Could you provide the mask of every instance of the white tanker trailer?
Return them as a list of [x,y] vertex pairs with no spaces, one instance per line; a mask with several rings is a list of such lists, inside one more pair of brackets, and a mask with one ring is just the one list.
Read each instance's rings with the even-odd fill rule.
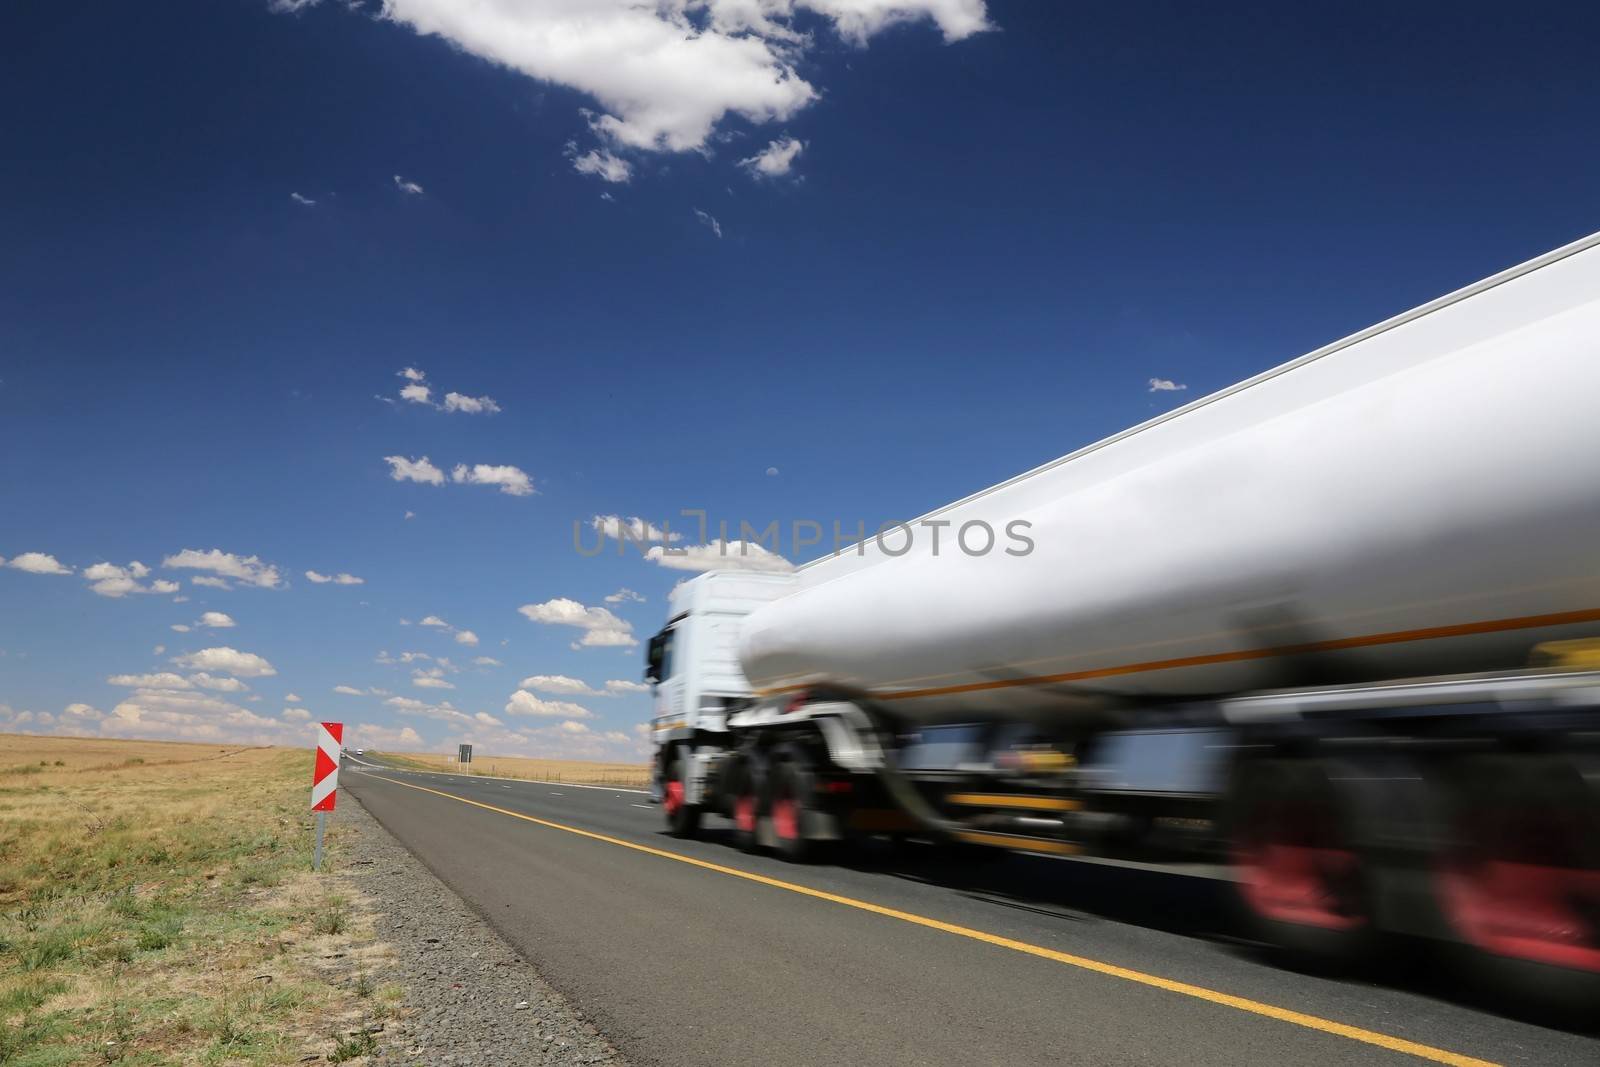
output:
[[1600,1004],[1600,673],[1575,670],[1600,635],[1600,234],[1481,282],[785,575],[713,572],[678,588],[669,625],[650,642],[664,808],[675,832],[694,833],[707,812],[732,818],[738,843],[801,859],[822,844],[882,832],[1055,855],[1162,848],[1229,860],[1253,919],[1272,942],[1301,954],[1352,957],[1394,930],[1464,942],[1493,974],[1541,997]]

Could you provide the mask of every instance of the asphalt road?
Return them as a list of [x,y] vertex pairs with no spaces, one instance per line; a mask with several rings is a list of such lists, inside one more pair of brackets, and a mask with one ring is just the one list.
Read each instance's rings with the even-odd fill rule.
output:
[[355,766],[347,761],[341,785],[500,932],[636,1064],[690,1065],[1173,1064],[1200,1065],[1473,1062],[1592,1065],[1600,1063],[1600,1040],[1505,1017],[1455,983],[1451,966],[1423,950],[1399,952],[1383,975],[1341,979],[1283,971],[1234,936],[1224,882],[1156,869],[1006,855],[976,868],[951,865],[924,848],[872,851],[832,866],[796,866],[727,846],[722,820],[709,819],[704,841],[667,837],[660,812],[637,793]]

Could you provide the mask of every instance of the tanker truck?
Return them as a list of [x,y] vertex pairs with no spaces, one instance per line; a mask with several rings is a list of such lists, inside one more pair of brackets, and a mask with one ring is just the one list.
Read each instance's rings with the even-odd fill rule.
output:
[[716,816],[735,845],[801,861],[865,837],[941,842],[966,862],[993,848],[1047,856],[1108,855],[1223,863],[1260,938],[1280,952],[1320,962],[1360,960],[1393,934],[1440,939],[1490,979],[1542,1000],[1600,1005],[1600,559],[1600,233],[1530,261],[786,573],[714,570],[677,586],[666,625],[648,644],[657,770],[669,831],[692,836]]

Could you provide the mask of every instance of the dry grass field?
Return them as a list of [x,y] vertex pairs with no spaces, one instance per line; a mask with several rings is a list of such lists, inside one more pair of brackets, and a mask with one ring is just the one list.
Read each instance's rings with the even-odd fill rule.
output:
[[[0,1064],[15,1067],[84,1063],[285,1063],[315,1055],[337,1062],[358,1059],[373,1046],[362,1026],[388,1012],[400,992],[332,973],[325,961],[345,956],[355,926],[370,922],[357,901],[346,900],[309,872],[312,822],[307,810],[311,752],[285,749],[236,749],[205,745],[0,735]],[[330,823],[330,859],[338,858],[337,815]]]
[[[492,756],[475,753],[470,772],[487,776],[577,784],[606,785],[628,788],[647,788],[651,769],[645,764],[595,762]],[[441,754],[419,753],[380,753],[384,759],[397,765],[411,766],[419,769],[463,773],[452,757]]]

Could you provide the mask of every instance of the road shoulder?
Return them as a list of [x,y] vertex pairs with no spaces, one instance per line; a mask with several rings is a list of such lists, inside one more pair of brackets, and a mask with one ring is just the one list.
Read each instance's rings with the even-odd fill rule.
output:
[[372,1062],[379,1064],[621,1064],[625,1062],[595,1028],[477,915],[371,816],[348,792],[338,811],[341,843],[337,874],[376,908],[376,936],[392,949],[392,972],[381,979],[403,986],[406,992],[398,1016],[381,1041],[381,1051]]

